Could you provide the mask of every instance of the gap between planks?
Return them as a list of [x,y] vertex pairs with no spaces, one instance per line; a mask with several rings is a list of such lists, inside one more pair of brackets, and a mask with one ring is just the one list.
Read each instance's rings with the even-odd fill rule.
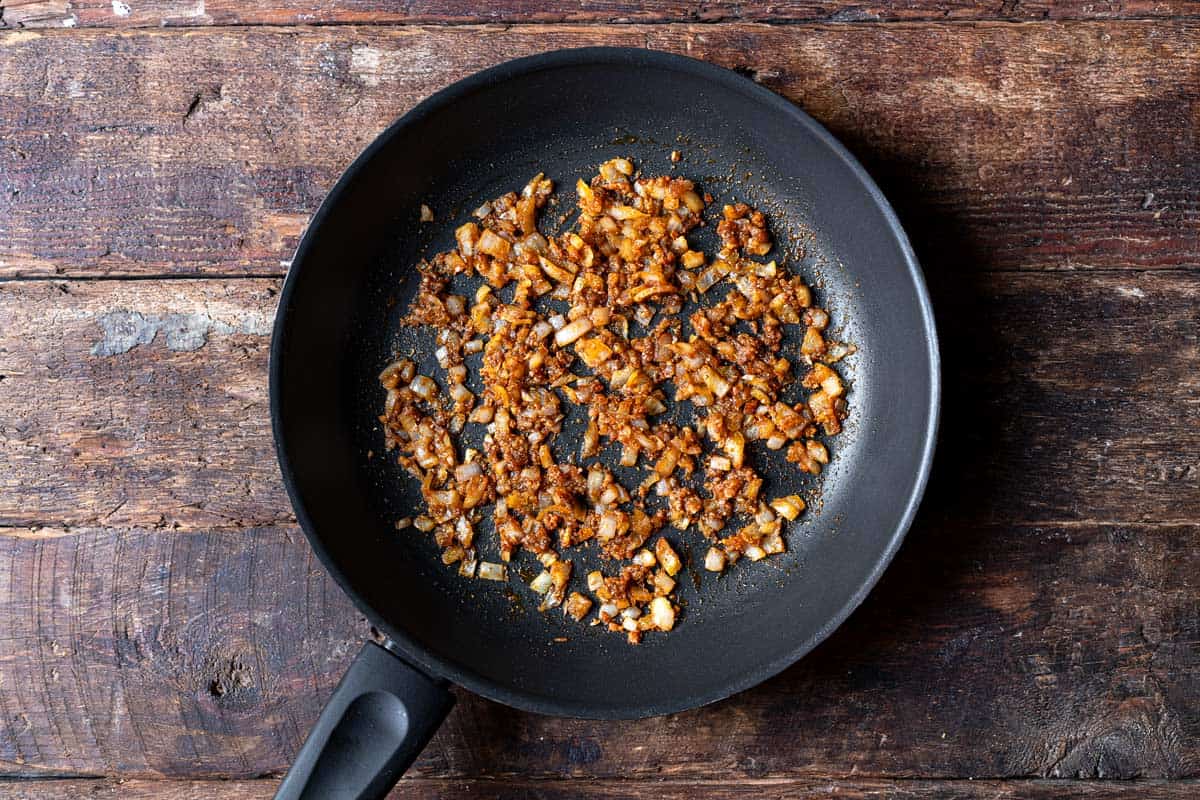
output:
[[[26,275],[0,276],[0,285],[11,283],[96,283],[110,281],[142,282],[167,281],[283,280],[287,277],[288,271],[273,273],[268,272],[250,273],[153,274],[49,275]],[[1136,276],[1145,274],[1191,276],[1200,272],[1200,265],[1178,265],[1169,267],[1091,267],[1085,266],[1074,268],[1051,266],[1035,266],[1025,269],[981,269],[978,274],[989,276],[1013,275],[1018,276],[1057,274],[1076,276]]]

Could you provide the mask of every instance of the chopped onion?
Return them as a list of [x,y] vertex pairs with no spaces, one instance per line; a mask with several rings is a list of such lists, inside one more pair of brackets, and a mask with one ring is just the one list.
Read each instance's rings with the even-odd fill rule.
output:
[[785,544],[781,534],[776,532],[763,538],[761,545],[765,553],[769,554],[777,554],[785,552]]
[[478,569],[478,577],[481,579],[497,581],[507,581],[507,567],[503,564],[485,561],[480,563]]
[[530,587],[534,592],[545,595],[551,588],[553,584],[552,578],[550,572],[546,571],[542,571],[530,582]]
[[584,317],[575,320],[558,329],[555,335],[555,343],[560,346],[565,346],[575,341],[592,329],[593,325],[590,319]]
[[704,564],[706,570],[714,572],[720,572],[725,569],[727,560],[725,554],[722,550],[715,548],[710,548],[706,554]]
[[560,314],[555,314],[548,319],[548,322],[554,330],[561,330],[567,323],[566,318]]
[[455,478],[458,482],[463,483],[473,478],[482,474],[483,470],[478,462],[471,462],[458,465],[455,470]]
[[661,538],[656,542],[655,551],[658,559],[667,575],[672,576],[676,575],[682,568],[682,564],[680,559],[677,554],[666,539]]
[[637,565],[645,567],[652,567],[656,565],[656,556],[648,550],[643,549],[637,552],[632,560]]
[[429,377],[422,375],[417,375],[412,380],[409,386],[409,389],[426,401],[430,401],[435,396],[437,389],[435,382]]
[[664,597],[656,597],[651,601],[650,608],[651,617],[654,623],[655,627],[662,631],[670,631],[673,627],[675,623],[676,614],[669,600]]
[[618,524],[618,519],[615,514],[610,512],[602,515],[597,528],[597,538],[603,541],[609,540],[616,536]]
[[770,505],[780,516],[790,521],[796,519],[805,508],[805,502],[797,495],[792,495],[781,497],[771,501]]

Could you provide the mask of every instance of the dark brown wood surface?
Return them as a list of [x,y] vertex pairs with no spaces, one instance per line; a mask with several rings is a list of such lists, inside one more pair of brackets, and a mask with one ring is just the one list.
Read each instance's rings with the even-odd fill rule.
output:
[[[894,781],[875,779],[696,781],[651,781],[643,782],[594,780],[510,781],[435,779],[407,779],[390,795],[391,800],[438,800],[465,797],[481,800],[574,800],[582,796],[604,800],[625,800],[645,796],[671,800],[693,800],[698,797],[720,800],[822,800],[831,797],[847,800],[1114,800],[1135,796],[1141,800],[1192,800],[1200,790],[1197,781],[1141,781],[1134,785],[1110,782],[1016,781]],[[94,779],[90,780],[55,780],[0,784],[0,800],[75,800],[79,798],[119,798],[123,800],[208,800],[216,795],[227,800],[270,800],[274,786],[268,781],[232,781],[216,784],[210,781],[155,781]]]
[[737,69],[795,100],[833,130],[866,162],[913,224],[940,235],[919,237],[925,261],[942,258],[964,270],[1117,269],[1175,268],[1200,264],[1200,206],[1195,195],[1200,127],[1200,23],[1135,21],[1106,23],[817,25],[722,25],[246,28],[193,31],[22,31],[0,35],[0,74],[4,81],[0,123],[0,276],[281,275],[308,216],[352,157],[391,121],[435,89],[503,59],[558,47],[611,44],[671,49]]
[[465,0],[408,0],[402,3],[377,0],[139,0],[114,3],[110,0],[5,0],[0,23],[11,27],[165,27],[225,25],[316,25],[358,23],[426,23],[457,24],[483,22],[519,23],[538,22],[577,22],[619,24],[657,22],[693,22],[709,24],[742,21],[777,23],[802,21],[871,22],[902,20],[954,21],[987,20],[1038,21],[1042,20],[1168,18],[1200,15],[1200,5],[1194,0],[1008,0],[873,0],[859,3],[852,0],[774,0],[756,3],[739,0],[708,0],[692,4],[683,0],[544,0],[498,0],[488,3]]
[[945,359],[943,435],[927,502],[901,554],[862,608],[809,658],[758,688],[706,709],[641,722],[595,723],[525,715],[466,694],[396,797],[1181,798],[1200,795],[1200,34],[1195,3],[709,3],[496,3],[484,14],[465,3],[150,1],[59,0],[19,5],[0,5],[0,254],[0,798],[266,798],[369,627],[312,558],[281,488],[271,450],[264,369],[277,289],[306,220],[345,164],[386,124],[435,89],[495,61],[557,47],[620,43],[684,52],[737,69],[794,100],[835,131],[879,178],[912,236],[933,291]]

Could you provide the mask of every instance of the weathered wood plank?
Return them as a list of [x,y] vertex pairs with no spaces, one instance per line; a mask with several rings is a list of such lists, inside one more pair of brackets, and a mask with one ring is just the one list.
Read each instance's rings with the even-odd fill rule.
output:
[[[473,800],[558,800],[562,799],[631,800],[638,798],[739,800],[768,796],[777,800],[807,800],[832,796],[849,800],[1081,800],[1191,800],[1200,789],[1195,781],[1084,782],[1080,781],[893,781],[868,779],[812,781],[795,780],[695,781],[600,781],[584,779],[557,781],[494,781],[406,779],[388,796],[394,800],[469,798]],[[102,779],[98,780],[51,780],[32,782],[0,781],[0,800],[51,800],[118,797],[127,800],[269,800],[276,786],[273,780],[235,781],[123,781]]]
[[[412,771],[413,777],[518,780],[573,777],[679,779],[1018,777],[1155,778],[1200,776],[1200,629],[1195,580],[1200,571],[1200,527],[1192,525],[965,526],[946,522],[930,507],[873,595],[842,629],[803,662],[756,689],[706,709],[638,722],[574,721],[519,713],[466,694]],[[90,528],[65,536],[0,536],[0,617],[6,624],[0,648],[0,774],[61,776],[76,773],[122,777],[254,777],[284,769],[368,627],[319,568],[297,529],[278,528],[182,533]]]
[[266,387],[269,335],[279,281],[273,280],[0,284],[0,461],[0,525],[61,523],[237,526],[293,519],[273,457]]
[[[275,464],[267,408],[266,372],[269,327],[278,281],[41,281],[0,283],[0,463],[0,526],[125,525],[175,527],[265,525],[293,519]],[[985,521],[1200,521],[1200,431],[1195,424],[1200,403],[1200,321],[1197,314],[1200,273],[992,274],[930,272],[944,345],[946,402],[934,484],[945,483],[942,510],[958,519]]]
[[967,270],[1194,266],[1200,262],[1200,147],[1200,25],[1176,21],[1047,24],[685,25],[221,29],[177,33],[166,31],[0,32],[0,275],[280,274],[310,213],[343,167],[384,126],[433,90],[502,59],[559,47],[605,44],[642,46],[683,52],[743,71],[796,101],[833,129],[876,173],[917,235],[925,261]]
[[690,4],[679,0],[601,0],[532,2],[528,0],[504,0],[483,4],[460,0],[413,0],[400,4],[377,0],[337,0],[328,3],[309,0],[138,0],[116,3],[106,0],[8,0],[0,25],[17,28],[60,27],[123,28],[173,26],[251,25],[532,23],[571,22],[579,23],[744,22],[874,22],[911,20],[1010,20],[1014,21],[1193,17],[1200,14],[1200,5],[1193,0],[1132,0],[1128,2],[1091,3],[1084,0],[1023,0],[1019,2],[981,2],[977,0],[879,0],[863,3],[834,0],[777,0],[749,3],[726,0]]

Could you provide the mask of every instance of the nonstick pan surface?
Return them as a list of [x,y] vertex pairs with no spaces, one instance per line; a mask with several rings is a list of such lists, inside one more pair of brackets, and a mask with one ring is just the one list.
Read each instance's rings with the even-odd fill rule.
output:
[[[642,50],[592,48],[550,53],[508,63],[464,80],[430,98],[385,131],[346,172],[310,224],[283,289],[273,342],[271,372],[272,415],[283,474],[299,520],[324,565],[405,660],[427,673],[503,703],[542,713],[595,718],[633,718],[679,711],[725,698],[786,668],[831,633],[864,598],[894,554],[915,512],[931,463],[938,406],[938,362],[933,319],[920,270],[896,217],[863,168],[826,131],[794,105],[735,73],[690,59]],[[674,632],[647,635],[641,645],[565,618],[558,610],[540,615],[526,581],[539,570],[528,553],[513,559],[509,585],[462,578],[441,563],[430,535],[393,529],[395,520],[419,512],[417,484],[384,451],[378,420],[384,396],[375,376],[397,354],[413,355],[434,375],[431,338],[398,324],[416,287],[414,263],[452,244],[452,232],[481,201],[520,187],[539,171],[556,181],[562,212],[573,206],[573,182],[615,156],[628,156],[646,174],[673,173],[696,180],[720,202],[744,199],[767,212],[780,256],[815,286],[818,299],[832,314],[835,338],[855,343],[859,353],[843,362],[851,413],[844,433],[830,441],[834,462],[818,481],[779,459],[764,462],[767,497],[799,491],[811,500],[811,510],[788,527],[788,553],[754,564],[744,560],[719,578],[699,568],[707,545],[698,533],[667,532],[691,557],[679,589],[683,612]],[[586,544],[573,553],[577,583],[598,559]],[[488,529],[482,529],[481,559],[499,560]],[[435,210],[435,224],[419,224],[419,205]],[[578,447],[569,431],[560,436],[563,454]]]

